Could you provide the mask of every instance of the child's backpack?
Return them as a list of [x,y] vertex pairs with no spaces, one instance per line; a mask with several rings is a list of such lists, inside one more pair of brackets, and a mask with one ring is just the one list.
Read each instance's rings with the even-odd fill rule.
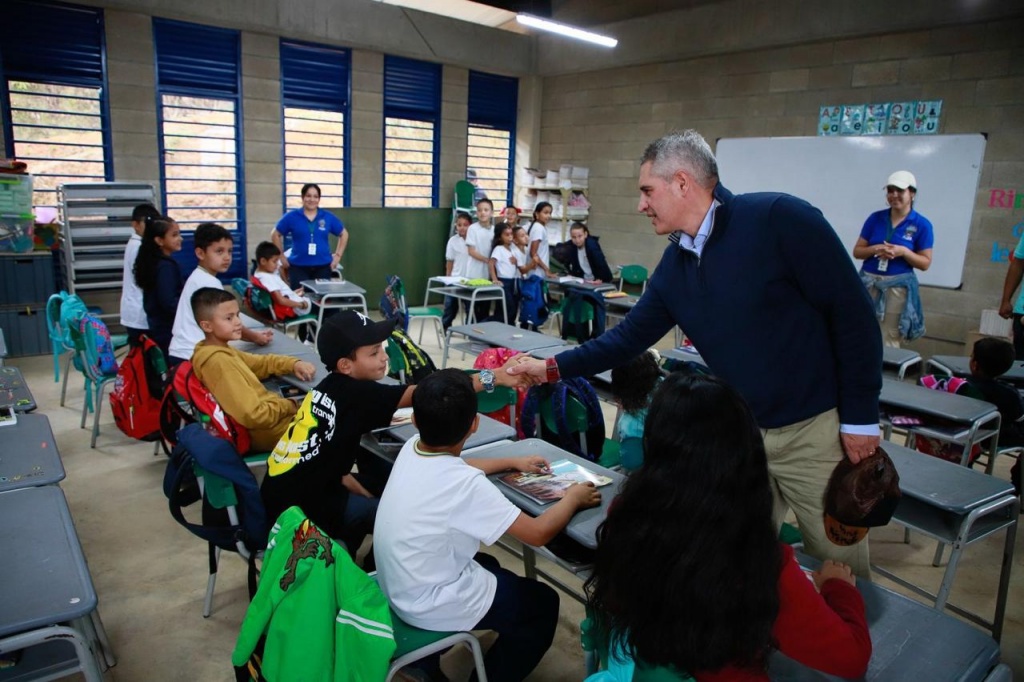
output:
[[403,332],[408,330],[408,318],[404,304],[404,288],[401,279],[395,275],[388,275],[386,279],[386,286],[380,300],[380,312],[385,319],[398,320],[398,325]]
[[62,291],[50,296],[46,305],[48,331],[54,360],[55,381],[59,380],[59,359],[61,354],[68,350],[78,349],[71,332],[78,329],[81,317],[88,313],[87,307],[82,299],[76,295]]
[[[214,547],[239,552],[237,543],[241,542],[250,553],[249,568],[249,586],[250,598],[255,594],[257,573],[255,561],[258,551],[266,547],[268,535],[268,524],[257,481],[244,461],[228,442],[209,433],[198,424],[189,424],[180,431],[180,439],[170,454],[163,482],[163,487],[172,517],[192,533],[210,543],[212,557]],[[230,482],[238,499],[236,520],[231,520],[226,509],[214,508],[200,492],[194,468],[196,464],[212,474]],[[196,524],[186,519],[181,509],[203,499],[201,522]]]
[[[604,448],[605,432],[604,419],[596,393],[591,385],[583,378],[561,379],[553,384],[544,384],[530,387],[521,410],[520,429],[526,439],[534,436],[536,416],[546,409],[541,403],[549,400],[555,427],[553,432],[541,418],[541,438],[574,454],[592,461],[600,459]],[[589,452],[583,452],[579,438],[581,430],[570,423],[568,412],[571,397],[585,408],[586,418],[585,438]]]
[[85,313],[79,320],[78,332],[83,340],[85,353],[85,361],[90,365],[92,374],[96,376],[110,376],[118,373],[118,365],[114,352],[113,343],[106,325],[96,316],[90,313]]
[[[956,464],[961,464],[963,457],[963,446],[958,444],[914,433],[914,449],[920,452],[949,461]],[[961,378],[941,375],[924,375],[919,380],[920,384],[927,388],[984,400],[984,396],[966,380]],[[968,458],[968,465],[972,466],[982,451],[980,444],[974,444]]]
[[521,299],[519,320],[529,324],[535,328],[544,324],[549,316],[544,289],[544,280],[538,276],[533,275],[520,280],[520,289]]
[[140,338],[140,345],[132,348],[123,360],[110,396],[110,404],[116,425],[125,434],[138,440],[153,441],[160,437],[160,412],[167,379],[167,370],[162,351],[157,344],[143,334]]
[[437,370],[436,366],[428,354],[412,341],[406,332],[396,327],[391,333],[389,341],[399,349],[404,366],[399,368],[392,367],[390,375],[394,378],[398,379],[401,371],[404,375],[406,383],[411,384],[419,383],[424,378]]
[[213,394],[205,387],[195,375],[191,362],[186,361],[181,363],[175,368],[170,385],[164,395],[160,410],[160,434],[167,450],[168,445],[172,447],[178,443],[178,432],[183,424],[187,425],[197,421],[204,422],[218,436],[228,441],[241,456],[247,454],[251,446],[251,439],[248,430],[223,411]]

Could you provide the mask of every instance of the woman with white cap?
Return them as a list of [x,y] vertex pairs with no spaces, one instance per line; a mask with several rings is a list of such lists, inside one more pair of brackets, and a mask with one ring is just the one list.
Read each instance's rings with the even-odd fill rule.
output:
[[865,260],[861,270],[861,277],[876,304],[876,308],[885,346],[899,347],[901,339],[911,341],[925,334],[915,269],[925,271],[931,266],[934,237],[932,223],[913,208],[917,185],[914,175],[907,170],[899,170],[890,175],[884,188],[889,208],[871,214],[865,222],[853,251],[854,258]]

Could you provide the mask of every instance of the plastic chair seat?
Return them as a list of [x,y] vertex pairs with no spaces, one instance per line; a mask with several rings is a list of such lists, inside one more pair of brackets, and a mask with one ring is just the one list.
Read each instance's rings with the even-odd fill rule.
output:
[[419,629],[404,622],[392,609],[391,616],[396,648],[392,658],[398,658],[416,650],[424,648],[456,633],[457,632],[442,632]]

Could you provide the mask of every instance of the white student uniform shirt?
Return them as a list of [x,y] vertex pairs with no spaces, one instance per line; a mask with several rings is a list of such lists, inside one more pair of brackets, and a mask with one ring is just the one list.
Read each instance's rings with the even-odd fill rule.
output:
[[[485,227],[476,222],[469,227],[466,239],[467,248],[472,247],[476,249],[479,254],[486,258],[490,257],[492,249],[493,233],[493,227]],[[490,279],[488,264],[467,256],[466,277],[470,279]]]
[[589,280],[595,279],[594,275],[587,256],[585,247],[581,248],[578,248],[578,260],[581,270],[583,271],[584,279]]
[[455,233],[448,241],[446,248],[445,259],[453,262],[451,276],[456,277],[466,277],[467,265],[470,258],[468,252],[466,239]]
[[133,234],[125,248],[122,283],[122,292],[120,304],[120,323],[126,327],[148,331],[149,325],[143,302],[143,292],[137,284],[134,275],[134,266],[141,246],[142,240],[139,235]]
[[297,314],[303,314],[308,313],[312,305],[310,300],[296,293],[280,276],[277,272],[272,273],[261,271],[257,271],[253,274],[269,293],[279,292],[287,299],[304,304],[304,307],[295,309]]
[[535,240],[540,242],[537,252],[537,256],[545,266],[550,266],[549,255],[550,248],[547,231],[544,225],[539,222],[534,222],[531,226],[529,232],[530,248]]
[[191,308],[191,297],[194,292],[203,287],[224,288],[221,283],[214,275],[197,266],[186,281],[180,296],[173,325],[171,342],[169,348],[169,355],[185,360],[190,360],[197,343],[206,337],[196,321]]
[[[518,266],[522,264],[523,257],[520,251],[514,247],[510,248],[500,245],[492,251],[491,257],[495,260],[495,270],[498,277],[506,279],[514,279],[520,276]],[[515,258],[517,264],[512,264],[512,258]]]
[[472,629],[491,608],[497,588],[496,578],[472,559],[482,544],[491,545],[513,524],[520,512],[480,470],[451,455],[420,456],[415,449],[420,439],[414,438],[404,445],[398,456],[380,501],[374,525],[374,549],[379,583],[392,607],[404,621],[416,627],[438,631],[462,631]]

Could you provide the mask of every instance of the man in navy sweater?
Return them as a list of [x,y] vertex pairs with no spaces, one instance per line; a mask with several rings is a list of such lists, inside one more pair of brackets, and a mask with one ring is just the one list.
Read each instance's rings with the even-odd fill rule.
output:
[[744,396],[763,430],[775,501],[774,517],[780,525],[789,507],[795,512],[809,554],[848,563],[859,576],[869,576],[867,542],[843,548],[831,544],[824,535],[822,497],[834,465],[845,455],[854,463],[871,454],[879,442],[878,398],[881,387],[882,346],[871,304],[848,254],[821,212],[801,199],[779,193],[757,193],[735,196],[718,182],[717,163],[709,146],[696,130],[664,136],[649,145],[641,161],[639,210],[651,218],[656,234],[669,235],[669,242],[642,298],[624,321],[597,339],[546,361],[524,360],[509,372],[527,373],[538,381],[597,374],[641,353],[678,325],[694,343],[713,372],[735,386]]

